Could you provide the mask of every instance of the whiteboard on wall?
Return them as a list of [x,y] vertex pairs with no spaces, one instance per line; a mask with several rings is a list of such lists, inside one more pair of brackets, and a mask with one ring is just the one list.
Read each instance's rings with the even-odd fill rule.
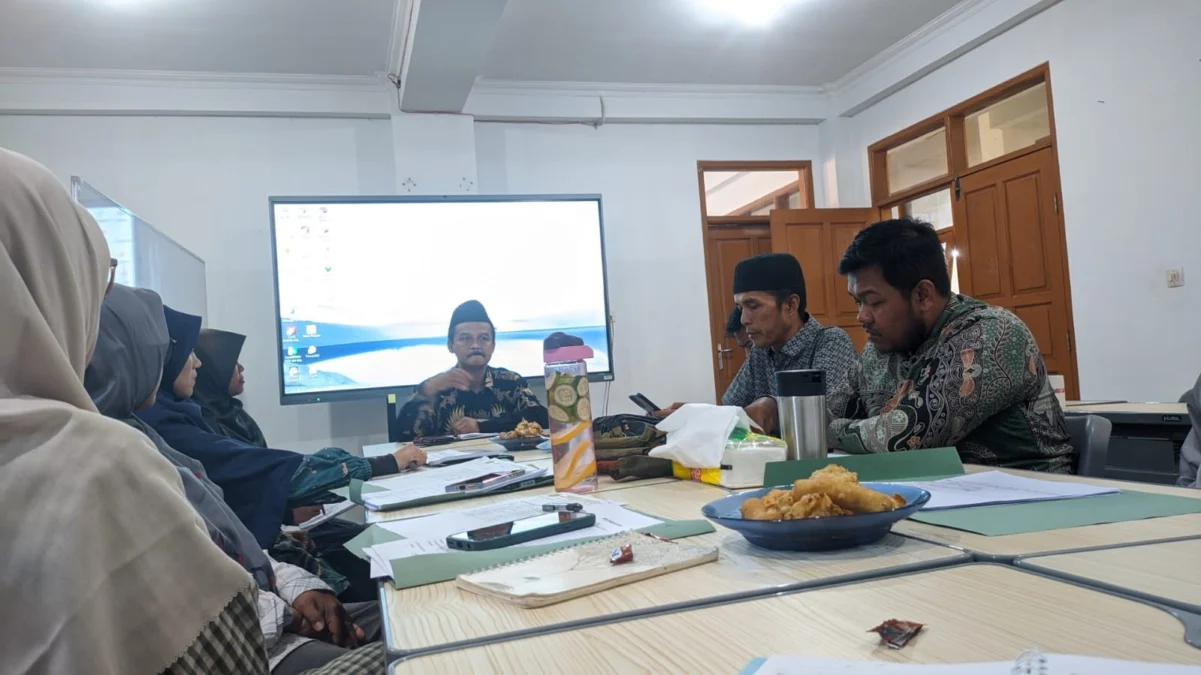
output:
[[118,260],[116,282],[124,285],[154,290],[162,297],[164,304],[180,311],[205,317],[207,313],[206,270],[203,260],[106,195],[78,177],[71,176],[71,188],[73,197],[92,214],[103,232],[110,249],[110,256]]

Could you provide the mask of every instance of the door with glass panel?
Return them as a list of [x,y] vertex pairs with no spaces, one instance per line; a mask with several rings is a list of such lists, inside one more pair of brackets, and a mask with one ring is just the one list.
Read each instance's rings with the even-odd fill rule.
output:
[[946,251],[953,290],[1011,310],[1025,322],[1037,341],[1049,373],[1064,375],[1068,399],[1079,398],[1068,265],[1062,219],[1048,66],[1043,65],[884,139],[869,148],[872,200],[882,217],[915,217],[933,224]]

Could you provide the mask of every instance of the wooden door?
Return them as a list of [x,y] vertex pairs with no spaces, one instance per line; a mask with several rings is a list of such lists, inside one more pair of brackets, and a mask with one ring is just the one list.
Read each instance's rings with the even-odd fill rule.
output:
[[725,326],[728,318],[734,307],[732,290],[734,268],[740,261],[755,255],[772,252],[770,230],[766,224],[751,225],[711,225],[706,230],[706,262],[711,328],[714,344],[712,353],[717,400],[719,401],[745,360],[745,355],[732,338],[726,336]]
[[861,229],[878,220],[878,211],[874,208],[841,208],[837,209],[816,209],[776,210],[771,212],[771,243],[773,251],[792,253],[800,262],[805,276],[807,295],[807,311],[825,326],[839,326],[848,332],[858,352],[866,342],[866,335],[856,319],[858,311],[855,303],[847,293],[845,279],[837,273],[838,262],[854,237]]
[[959,278],[963,293],[988,303],[1007,308],[1024,321],[1039,345],[1048,372],[1064,375],[1068,400],[1080,398],[1071,331],[1065,244],[1055,188],[1055,161],[1052,149],[1044,148],[960,177],[958,198],[953,204],[955,238],[959,246]]

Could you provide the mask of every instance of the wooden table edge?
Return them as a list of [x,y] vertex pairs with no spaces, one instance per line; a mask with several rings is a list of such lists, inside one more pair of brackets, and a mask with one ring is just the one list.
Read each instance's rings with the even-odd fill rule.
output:
[[1201,614],[1183,610],[1157,602],[1047,574],[1010,564],[987,561],[969,561],[944,564],[940,561],[930,561],[891,568],[894,573],[876,575],[870,578],[859,578],[863,573],[842,575],[837,582],[788,585],[773,592],[730,594],[733,599],[720,602],[703,602],[679,603],[625,613],[609,615],[613,620],[581,620],[532,629],[511,632],[483,638],[449,643],[434,648],[408,651],[396,651],[386,646],[386,666],[391,673],[397,664],[416,658],[487,646],[504,642],[612,624],[627,621],[748,601],[760,600],[775,596],[788,595],[938,571],[953,568],[994,566],[1078,587],[1146,605],[1164,612],[1180,622],[1183,633],[1181,639],[1187,644],[1201,650]]
[[398,648],[394,646],[392,628],[387,607],[386,581],[379,583],[379,595],[382,623],[382,637],[385,645],[386,663],[390,664],[419,656],[449,652],[514,640],[646,618],[683,611],[730,604],[775,596],[864,582],[975,563],[970,555],[957,548],[931,542],[922,542],[960,553],[939,559],[914,562],[824,578],[762,588],[602,615],[522,629],[413,649]]
[[[1197,643],[1189,643],[1201,649],[1201,604],[1196,604],[1146,592],[1124,586],[1058,570],[1038,564],[1034,559],[1038,558],[1106,550],[1174,543],[1201,539],[1201,534],[1141,542],[1134,542],[1114,545],[1089,547],[1017,556],[1013,562],[1014,567],[1045,576],[1141,601],[1155,605],[1161,605],[1197,616]],[[1180,620],[1187,625],[1187,621]]]

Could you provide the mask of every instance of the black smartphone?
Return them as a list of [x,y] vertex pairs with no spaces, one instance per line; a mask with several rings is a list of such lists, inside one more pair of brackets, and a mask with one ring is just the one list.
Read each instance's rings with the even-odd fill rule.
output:
[[629,399],[649,415],[652,415],[656,412],[663,409],[652,402],[644,395],[640,393],[629,394]]
[[505,547],[593,526],[596,519],[594,514],[582,512],[561,511],[553,513],[546,513],[528,518],[511,521],[448,536],[447,541],[449,548],[457,550],[475,551],[488,550]]

